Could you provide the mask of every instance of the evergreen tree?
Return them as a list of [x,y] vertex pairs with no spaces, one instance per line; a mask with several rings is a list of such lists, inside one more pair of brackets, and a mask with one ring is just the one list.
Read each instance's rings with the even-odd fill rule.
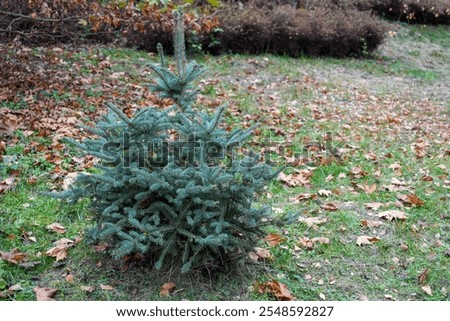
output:
[[234,152],[252,133],[253,127],[249,129],[236,129],[229,132],[219,126],[226,107],[221,107],[211,116],[192,108],[196,100],[197,91],[192,86],[192,82],[202,73],[203,68],[194,62],[187,63],[185,54],[184,17],[178,10],[175,14],[174,48],[177,73],[171,72],[165,63],[162,47],[158,46],[160,63],[150,65],[158,77],[151,89],[165,98],[172,98],[174,106],[165,110],[149,107],[139,110],[131,119],[113,104],[107,104],[110,112],[96,124],[95,128],[82,126],[96,137],[82,142],[67,140],[84,152],[102,160],[97,174],[81,174],[70,189],[54,196],[74,202],[81,198],[90,198],[96,225],[87,232],[87,237],[94,242],[104,241],[111,246],[113,255],[118,258],[135,253],[148,254],[156,259],[155,268],[159,269],[165,264],[178,265],[184,273],[194,267],[219,265],[225,258],[246,254],[262,236],[263,219],[271,215],[268,207],[256,208],[254,204],[268,182],[279,174],[254,156],[237,158]]

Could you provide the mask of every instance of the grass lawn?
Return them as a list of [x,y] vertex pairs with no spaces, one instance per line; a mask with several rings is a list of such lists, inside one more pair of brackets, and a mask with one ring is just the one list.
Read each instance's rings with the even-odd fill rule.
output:
[[[167,299],[177,300],[266,300],[274,297],[254,292],[254,284],[274,279],[286,284],[297,300],[450,300],[450,203],[449,198],[450,142],[450,39],[448,27],[392,26],[393,36],[373,55],[363,59],[299,58],[231,55],[195,57],[209,69],[200,82],[199,104],[210,112],[227,100],[230,105],[226,118],[226,124],[246,127],[257,121],[262,124],[247,144],[248,148],[269,150],[273,162],[286,168],[281,176],[270,185],[260,204],[270,204],[275,214],[290,212],[299,214],[298,222],[280,229],[268,228],[267,233],[282,234],[284,241],[272,247],[262,240],[260,246],[270,251],[272,259],[264,262],[250,263],[227,273],[196,272],[181,276],[170,271],[156,272],[140,264],[126,264],[109,259],[103,248],[85,244],[82,240],[84,229],[93,224],[87,200],[75,205],[62,204],[39,193],[60,188],[68,174],[81,170],[90,171],[94,159],[80,155],[62,145],[58,140],[64,136],[82,137],[87,135],[75,128],[73,123],[89,121],[105,111],[103,102],[112,101],[129,113],[148,104],[168,104],[151,95],[145,85],[154,79],[146,63],[155,56],[135,50],[98,47],[81,48],[74,51],[64,48],[33,49],[29,54],[48,58],[56,81],[44,89],[19,92],[16,98],[0,101],[0,116],[11,117],[17,122],[9,136],[0,134],[0,196],[0,251],[26,253],[26,259],[15,264],[0,259],[0,300],[35,300],[34,286],[57,288],[56,300],[159,300],[160,285],[175,281],[178,291]],[[46,254],[62,236],[74,241],[64,260],[57,261]],[[56,221],[66,228],[62,234],[45,228]],[[27,121],[27,110],[39,113],[40,124]]]

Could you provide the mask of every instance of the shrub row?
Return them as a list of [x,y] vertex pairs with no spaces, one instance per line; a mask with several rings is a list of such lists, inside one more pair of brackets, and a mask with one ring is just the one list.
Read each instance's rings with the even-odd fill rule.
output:
[[296,9],[289,5],[279,6],[269,10],[250,4],[239,8],[231,6],[218,13],[219,24],[223,31],[215,36],[219,41],[215,44],[211,44],[210,37],[205,40],[203,47],[215,54],[231,51],[237,53],[262,53],[266,52],[297,57],[303,54],[310,55],[328,55],[340,57],[351,55],[360,56],[373,50],[382,42],[386,30],[384,25],[370,14],[355,10],[339,10],[335,11],[318,8],[310,10]]
[[[290,5],[296,8],[311,9],[315,8],[330,9],[354,9],[364,11],[371,11],[384,18],[416,24],[429,24],[433,25],[442,24],[450,25],[450,0],[274,0],[270,1],[264,0],[240,0],[244,3],[252,3],[260,7],[273,8],[284,5]],[[227,1],[233,4],[234,0]]]

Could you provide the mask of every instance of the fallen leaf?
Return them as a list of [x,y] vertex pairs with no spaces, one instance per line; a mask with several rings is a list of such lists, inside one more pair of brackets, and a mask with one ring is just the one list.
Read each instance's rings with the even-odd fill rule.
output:
[[429,269],[427,268],[419,275],[418,279],[418,283],[421,284],[425,283],[425,282],[428,277]]
[[378,210],[379,209],[386,204],[383,203],[375,202],[371,203],[365,203],[365,207],[368,209]]
[[298,221],[307,225],[307,227],[312,227],[316,225],[322,224],[327,222],[327,218],[310,217],[306,218],[300,217],[298,220]]
[[110,291],[114,290],[114,287],[109,285],[99,284],[101,285],[99,285],[102,290],[106,291]]
[[400,176],[402,176],[402,166],[399,164],[395,163],[388,166],[390,167],[388,168],[393,170],[395,175]]
[[18,264],[19,262],[24,260],[24,259],[28,256],[24,253],[19,252],[17,249],[13,249],[9,252],[6,252],[0,251],[0,258],[10,263],[14,264]]
[[33,235],[31,231],[29,232],[23,231],[21,235],[21,236],[25,242],[29,241],[35,243],[37,242],[37,239],[33,236],[31,235]]
[[294,174],[289,174],[287,175],[282,172],[278,175],[279,179],[287,185],[291,187],[296,187],[301,186],[310,187],[311,183],[310,179],[312,175],[312,171],[310,170],[305,169],[303,170],[295,170]]
[[55,257],[57,262],[58,261],[63,260],[68,257],[67,256],[67,250],[75,244],[72,240],[65,238],[63,238],[53,243],[56,245],[56,246],[48,250],[46,253],[47,256]]
[[161,286],[160,291],[160,296],[163,297],[168,297],[171,290],[172,291],[176,286],[176,284],[172,282],[168,283],[166,283]]
[[330,240],[328,238],[324,237],[320,237],[312,238],[304,237],[300,239],[299,238],[299,243],[304,247],[305,247],[309,250],[313,249],[315,244],[316,243],[329,244],[330,242]]
[[4,120],[0,120],[0,134],[3,134],[7,136],[11,136],[15,131],[16,129],[20,127],[20,125],[17,120],[13,119],[2,119]]
[[108,244],[101,244],[97,245],[94,245],[94,248],[96,252],[102,252],[107,250],[109,246]]
[[324,244],[329,244],[330,242],[330,240],[328,238],[324,237],[316,237],[311,239],[313,243],[317,243],[316,242]]
[[308,193],[303,193],[291,198],[289,198],[289,201],[293,204],[298,204],[303,201],[310,200],[308,199],[312,199],[316,196],[315,195]]
[[424,285],[426,286],[422,286],[421,289],[426,293],[431,296],[432,294],[432,290],[430,286],[428,285]]
[[74,281],[74,276],[72,274],[68,274],[65,278],[66,282],[71,283],[75,282]]
[[258,261],[259,257],[255,252],[249,252],[248,255],[251,260],[255,262]]
[[74,173],[69,173],[66,175],[65,175],[62,186],[63,190],[68,190],[70,187],[76,180],[79,175],[80,174],[76,172]]
[[332,191],[327,190],[323,189],[322,189],[318,191],[318,195],[323,196],[330,196],[332,195]]
[[369,184],[358,184],[357,186],[364,191],[365,191],[366,194],[370,194],[374,192],[377,188],[377,185],[375,184],[367,185]]
[[326,300],[326,296],[322,293],[320,293],[319,296],[324,302]]
[[391,179],[391,183],[395,185],[402,186],[406,186],[406,182],[402,181],[401,181],[398,179],[394,177]]
[[86,292],[91,293],[95,290],[95,287],[91,286],[80,286],[80,288],[81,290]]
[[376,242],[380,241],[380,239],[374,236],[358,236],[356,241],[357,245],[361,246],[366,245],[371,245]]
[[20,284],[18,284],[20,283],[16,284],[8,288],[8,291],[12,292],[22,290],[22,288]]
[[275,246],[287,240],[279,234],[273,233],[270,234],[268,234],[263,240],[267,242],[269,245],[274,246]]
[[415,206],[420,206],[424,205],[424,203],[417,195],[413,194],[408,195],[402,194],[397,197],[404,205],[411,206],[417,207]]
[[361,223],[363,226],[374,227],[375,227],[375,228],[380,226],[384,224],[383,223],[379,221],[372,221],[362,220]]
[[337,211],[338,207],[333,203],[326,203],[328,204],[323,204],[319,207],[322,209],[330,211]]
[[273,295],[280,301],[291,301],[295,300],[295,296],[294,298],[286,285],[273,279],[272,281],[268,281],[261,284],[256,284],[255,286],[255,290],[260,293],[269,293]]
[[4,193],[13,189],[15,180],[15,177],[9,177],[2,181],[0,181],[0,194]]
[[58,289],[46,288],[48,287],[44,288],[35,287],[33,290],[36,295],[37,301],[53,301],[52,297],[56,294],[57,290]]
[[350,174],[355,178],[361,178],[367,175],[368,174],[365,170],[364,172],[361,167],[355,167],[351,169]]
[[46,226],[46,229],[49,230],[53,231],[57,233],[62,234],[66,232],[66,228],[61,224],[56,222]]
[[257,254],[258,260],[259,258],[264,259],[272,259],[272,257],[270,251],[266,249],[258,247],[256,247],[254,248],[255,252],[256,256]]
[[379,213],[377,216],[378,217],[383,218],[389,220],[397,219],[400,220],[406,220],[406,215],[404,212],[396,210],[387,210],[389,211],[384,211]]

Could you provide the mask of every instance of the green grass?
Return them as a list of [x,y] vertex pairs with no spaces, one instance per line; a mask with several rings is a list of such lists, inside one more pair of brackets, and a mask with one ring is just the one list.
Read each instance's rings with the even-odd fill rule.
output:
[[[221,57],[201,56],[195,57],[209,68],[204,79],[220,79],[219,84],[202,86],[202,94],[211,99],[225,100],[225,94],[233,104],[224,122],[237,126],[242,123],[242,115],[259,115],[261,123],[261,135],[253,137],[255,142],[271,137],[272,142],[292,142],[290,148],[308,157],[307,164],[296,168],[313,170],[310,186],[288,187],[278,180],[271,183],[268,189],[272,197],[260,200],[283,212],[299,213],[303,217],[327,218],[327,222],[310,228],[300,221],[280,229],[268,228],[267,233],[283,233],[287,241],[271,248],[263,242],[259,246],[268,248],[274,257],[272,262],[240,266],[231,271],[219,273],[197,271],[187,275],[179,275],[170,270],[157,273],[143,263],[130,264],[124,272],[124,262],[113,261],[105,252],[98,252],[90,245],[80,242],[68,250],[68,259],[59,263],[45,254],[61,236],[73,239],[84,236],[84,229],[94,224],[88,201],[84,201],[74,206],[65,205],[39,193],[54,189],[63,177],[55,181],[52,171],[55,167],[36,146],[49,146],[53,140],[16,131],[15,137],[9,139],[5,154],[14,161],[7,163],[0,159],[0,181],[8,177],[12,170],[21,170],[16,188],[0,196],[0,251],[16,249],[28,255],[28,261],[40,264],[28,269],[0,260],[0,292],[20,283],[22,290],[7,294],[6,300],[34,300],[33,286],[58,288],[57,300],[160,300],[159,287],[166,282],[175,282],[182,291],[167,299],[180,300],[266,300],[274,297],[255,293],[252,289],[255,281],[263,282],[273,278],[287,285],[298,300],[318,300],[321,293],[329,300],[360,300],[363,296],[373,300],[383,300],[390,296],[397,300],[450,300],[450,258],[445,253],[450,247],[448,184],[450,163],[448,159],[448,141],[441,135],[448,125],[448,101],[419,102],[408,97],[379,93],[372,100],[367,93],[322,79],[304,80],[314,71],[326,72],[339,67],[345,72],[359,71],[364,75],[388,76],[399,75],[420,80],[424,86],[447,80],[441,72],[416,66],[397,57],[370,57],[366,59],[291,58],[266,55],[258,56],[227,55]],[[92,76],[91,66],[99,66],[102,60],[98,56],[109,57],[112,64],[79,96],[68,93],[48,92],[49,98],[62,105],[76,99],[86,111],[94,113],[96,107],[88,100],[104,98],[99,85],[115,72],[127,72],[123,77],[114,80],[115,86],[120,87],[130,80],[143,86],[148,79],[141,74],[149,54],[129,49],[104,49],[93,52],[81,51],[68,58],[69,62],[79,64],[84,76]],[[445,27],[431,28],[412,26],[397,40],[429,41],[447,49],[449,45]],[[323,150],[305,152],[306,143],[323,144],[327,132],[331,132],[334,145],[342,157],[340,161],[320,164]],[[402,210],[408,215],[405,221],[386,221],[378,228],[363,227],[361,220],[378,220],[375,214],[386,210]],[[419,207],[402,206],[397,197],[403,194],[416,194],[425,204]],[[295,204],[288,199],[302,193],[318,194],[319,189],[332,191],[331,196],[321,196]],[[301,246],[300,238],[327,237],[330,244],[316,244],[311,251]],[[71,160],[76,153],[64,150],[54,153],[62,157],[61,168],[76,171]],[[360,235],[378,236],[381,241],[367,246],[357,246],[356,239]],[[425,157],[416,157],[413,144],[422,139],[429,143]],[[63,236],[45,229],[52,222],[59,222],[68,229]],[[377,189],[370,195],[359,188],[364,184],[376,184]],[[386,205],[379,210],[366,209],[365,203],[380,202]],[[336,211],[322,210],[321,205],[332,202],[339,207]],[[430,271],[424,284],[418,284],[418,277],[425,269]],[[357,166],[367,175],[355,178],[351,172]],[[19,103],[2,103],[1,108],[21,108]],[[404,181],[406,185],[392,188],[392,178]],[[402,173],[398,177],[392,168],[393,163],[400,165]],[[420,287],[427,284],[434,293],[428,296]],[[81,290],[80,286],[94,286],[92,294]],[[101,290],[100,285],[113,285],[114,291]],[[24,233],[32,234],[37,242],[26,240]],[[37,177],[37,184],[28,184],[29,177]],[[281,165],[284,161],[283,155],[273,158]],[[432,177],[433,181],[422,180],[423,174]],[[67,282],[65,276],[73,275],[73,283]],[[369,151],[376,155],[375,160],[368,157]],[[275,134],[279,128],[284,133]],[[279,116],[272,112],[279,109]]]

